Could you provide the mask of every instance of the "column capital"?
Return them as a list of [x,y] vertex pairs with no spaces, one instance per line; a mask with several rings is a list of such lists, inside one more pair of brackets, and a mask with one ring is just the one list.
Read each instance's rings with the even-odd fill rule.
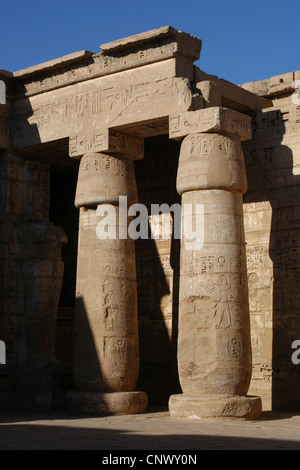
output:
[[244,194],[247,189],[247,180],[243,153],[241,143],[237,135],[227,135],[224,133],[212,133],[199,132],[197,133],[189,133],[183,140],[181,147],[177,177],[177,190],[180,195],[189,191],[213,189],[220,189],[237,192]]
[[184,137],[190,134],[201,133],[219,133],[224,134],[237,135],[241,141],[250,140],[252,135],[251,117],[233,110],[217,106],[193,111],[189,111],[169,116],[169,136],[171,139],[180,140]]
[[117,153],[113,154],[106,152],[90,152],[83,155],[80,162],[75,199],[76,208],[96,206],[100,204],[109,204],[118,205],[120,196],[127,196],[129,205],[137,203],[137,192],[133,161],[124,154]]
[[139,160],[144,158],[144,139],[140,137],[133,135],[117,131],[116,129],[105,128],[95,131],[84,131],[81,133],[69,137],[69,156],[72,158],[81,158],[84,154],[97,152],[120,153],[133,160]]

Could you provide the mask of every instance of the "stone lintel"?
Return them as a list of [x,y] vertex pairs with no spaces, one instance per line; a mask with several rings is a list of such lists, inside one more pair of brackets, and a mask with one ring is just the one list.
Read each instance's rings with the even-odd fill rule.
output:
[[189,111],[182,113],[171,115],[169,119],[169,137],[172,139],[179,140],[189,134],[206,132],[231,134],[238,135],[241,140],[250,140],[252,135],[251,118],[248,116],[230,109],[219,107],[213,107],[194,111]]
[[140,50],[146,49],[150,47],[157,46],[157,41],[161,41],[167,38],[172,42],[177,43],[174,52],[188,57],[194,61],[198,60],[200,56],[202,41],[198,38],[187,33],[178,30],[170,26],[163,26],[163,27],[134,35],[129,37],[101,45],[100,48],[105,55],[111,55],[118,51],[122,51],[123,53],[129,49],[135,48],[139,45]]
[[116,131],[116,130],[107,128],[91,132],[88,131],[69,138],[69,155],[73,158],[81,158],[85,153],[96,152],[121,153],[126,155],[133,160],[139,160],[144,158],[144,139],[136,136]]
[[17,97],[30,96],[100,77],[106,76],[146,65],[171,59],[176,60],[175,75],[185,77],[192,81],[193,77],[193,62],[199,59],[201,47],[201,40],[188,34],[167,26],[162,28],[133,36],[106,44],[102,46],[103,51],[97,54],[84,50],[13,73],[13,77],[17,82]]
[[201,82],[206,81],[211,81],[218,87],[221,97],[222,107],[233,109],[240,112],[247,113],[258,110],[267,108],[273,106],[270,100],[256,94],[251,90],[232,83],[226,80],[221,79],[216,76],[208,74],[196,67],[195,80],[197,88],[201,89]]
[[13,77],[18,78],[24,79],[39,73],[47,71],[52,70],[58,67],[70,66],[79,60],[87,59],[93,56],[93,52],[84,50],[75,52],[53,60],[47,61],[43,63],[35,65],[19,71],[13,72]]
[[298,89],[297,82],[300,78],[300,70],[295,72],[291,72],[279,75],[266,79],[253,82],[246,83],[241,85],[241,88],[256,94],[262,97],[272,97],[286,93],[290,93]]
[[[55,93],[49,92],[18,100],[14,103],[14,112],[15,124],[12,134],[13,149],[18,149],[67,138],[83,133],[106,128],[117,129],[122,132],[143,137],[141,129],[128,130],[129,126],[138,124],[144,128],[147,122],[147,134],[157,135],[157,120],[164,118],[168,125],[168,116],[174,113],[186,111],[194,107],[194,96],[191,89],[190,81],[186,78],[174,77],[174,58],[133,70],[128,70],[121,73],[86,81],[77,86],[71,86],[58,89]],[[154,121],[155,129],[151,128]]]

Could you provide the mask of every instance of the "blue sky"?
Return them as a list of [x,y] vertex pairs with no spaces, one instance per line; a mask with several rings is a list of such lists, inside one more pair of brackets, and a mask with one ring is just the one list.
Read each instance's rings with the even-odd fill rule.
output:
[[238,84],[258,80],[285,73],[300,70],[300,0],[270,1],[171,0],[126,0],[72,0],[0,0],[0,16],[1,20],[0,35],[0,69],[8,70],[12,72],[84,49],[99,53],[101,44],[145,31],[169,25],[198,37],[203,40],[201,56],[197,64],[202,70]]

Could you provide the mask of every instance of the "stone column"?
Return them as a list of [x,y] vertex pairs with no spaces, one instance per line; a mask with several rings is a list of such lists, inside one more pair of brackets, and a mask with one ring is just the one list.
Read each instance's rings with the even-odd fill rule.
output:
[[[178,364],[180,381],[183,394],[170,396],[169,407],[171,415],[192,418],[217,417],[237,417],[251,419],[258,418],[261,412],[261,398],[247,396],[251,378],[252,368],[250,330],[243,217],[243,195],[247,188],[245,167],[239,134],[245,137],[245,126],[247,116],[242,116],[243,126],[237,113],[215,108],[189,114],[188,119],[183,119],[185,128],[193,129],[195,133],[187,135],[182,142],[177,179],[177,190],[182,196],[182,232],[179,307]],[[198,228],[198,240],[192,240],[189,233],[189,222]],[[188,207],[193,208],[193,217],[188,216]],[[208,131],[197,133],[197,129]]]
[[[127,214],[119,203],[119,196],[126,196],[128,207],[137,201],[137,194],[133,162],[126,154],[92,153],[83,155],[80,164],[75,204],[80,210],[76,302],[76,323],[74,355],[74,375],[77,391],[69,393],[69,397],[73,406],[82,410],[102,414],[129,414],[143,412],[147,406],[147,395],[143,392],[135,391],[139,370],[139,354],[135,252],[135,242],[127,234]],[[101,219],[109,231],[107,240],[103,236],[104,227],[100,233]],[[125,223],[119,224],[119,214]]]

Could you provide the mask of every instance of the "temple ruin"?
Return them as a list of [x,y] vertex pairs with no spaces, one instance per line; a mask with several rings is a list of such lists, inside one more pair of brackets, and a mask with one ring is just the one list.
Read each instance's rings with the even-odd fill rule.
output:
[[[197,67],[202,44],[200,39],[168,26],[102,45],[100,53],[81,51],[13,73],[0,70],[0,340],[5,350],[5,361],[0,362],[0,409],[66,409],[103,414],[142,413],[150,406],[168,406],[171,415],[187,418],[223,416],[257,419],[263,410],[300,410],[300,366],[292,361],[292,343],[300,338],[300,222],[300,177],[300,70],[246,84],[233,84]],[[202,242],[191,247],[186,235],[176,239],[172,231],[159,237],[128,237],[128,226],[135,220],[132,214],[121,224],[122,196],[130,208],[139,203],[149,210],[148,233],[168,222],[174,225],[174,216],[166,207],[189,205],[202,221]],[[99,238],[100,211],[112,209],[117,216],[111,221],[115,237]],[[149,211],[153,204],[162,206],[156,214]],[[181,227],[187,219],[187,212],[181,211]]]

